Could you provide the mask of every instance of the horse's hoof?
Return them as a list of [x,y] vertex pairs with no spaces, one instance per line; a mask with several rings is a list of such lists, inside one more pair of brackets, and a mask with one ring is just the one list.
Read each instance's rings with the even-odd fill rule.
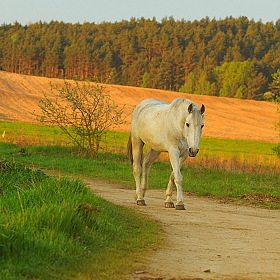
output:
[[176,205],[175,209],[178,210],[186,210],[185,206],[183,205],[185,204],[180,204]]
[[175,208],[174,203],[172,202],[165,202],[165,208]]
[[143,199],[141,200],[137,200],[136,203],[137,201],[137,205],[144,206],[146,206],[145,200]]

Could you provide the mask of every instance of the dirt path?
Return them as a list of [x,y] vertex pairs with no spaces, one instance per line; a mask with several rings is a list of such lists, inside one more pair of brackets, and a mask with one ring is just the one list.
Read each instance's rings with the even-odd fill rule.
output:
[[135,209],[161,222],[168,237],[166,247],[153,253],[148,265],[143,271],[134,272],[129,279],[137,280],[161,279],[165,280],[194,279],[280,279],[280,211],[262,209],[232,204],[223,204],[210,199],[184,195],[187,211],[178,211],[164,208],[164,191],[148,190],[146,199],[147,207],[137,206],[133,200],[134,196],[134,190],[127,189],[119,185],[112,185],[102,182],[86,179],[85,181],[95,193],[112,202]]

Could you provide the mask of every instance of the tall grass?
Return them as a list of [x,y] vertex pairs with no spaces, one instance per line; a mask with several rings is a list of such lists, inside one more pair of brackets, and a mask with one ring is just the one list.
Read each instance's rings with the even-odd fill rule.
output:
[[4,142],[17,145],[22,147],[27,146],[50,146],[57,145],[62,146],[69,145],[70,141],[62,133],[58,127],[54,127],[38,124],[11,122],[0,121],[0,133],[2,136],[0,139]]
[[[17,164],[7,161],[0,161],[0,257],[0,279],[72,279],[78,276],[86,275],[90,278],[101,279],[121,279],[135,267],[134,261],[138,250],[152,243],[157,244],[156,234],[160,228],[157,224],[142,218],[134,212],[112,204],[92,194],[81,180],[70,180],[66,178],[56,179],[48,176],[41,171],[33,171],[21,164]],[[99,265],[108,253],[107,260],[113,268]],[[118,270],[116,262],[122,269]]]
[[[257,173],[280,174],[280,159],[274,155],[262,154],[250,154],[242,152],[237,153],[237,152],[230,154],[226,154],[222,152],[215,152],[209,151],[205,149],[201,149],[197,157],[195,158],[189,158],[184,164],[195,167],[200,167],[210,169],[224,170],[233,172],[242,173]],[[164,161],[169,161],[168,154],[162,154],[159,158]]]

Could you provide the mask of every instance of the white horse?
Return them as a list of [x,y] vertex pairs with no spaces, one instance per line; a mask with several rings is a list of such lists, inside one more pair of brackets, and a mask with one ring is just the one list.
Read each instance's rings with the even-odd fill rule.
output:
[[[132,163],[133,167],[133,173],[136,183],[136,193],[135,198],[138,205],[145,205],[144,195],[148,187],[148,181],[149,171],[152,164],[159,156],[161,152],[168,152],[173,170],[171,174],[166,193],[165,208],[174,208],[174,204],[172,200],[172,194],[175,182],[177,191],[177,198],[176,209],[181,210],[185,209],[183,200],[182,185],[182,176],[180,170],[182,165],[188,156],[195,157],[199,150],[198,146],[204,124],[203,115],[205,111],[204,104],[200,108],[190,100],[177,98],[171,104],[157,99],[147,99],[138,104],[132,113],[131,130],[127,147],[128,149],[128,156]],[[150,152],[146,155],[143,161],[142,160],[144,143],[151,148]],[[140,184],[141,166],[142,168],[142,178]]]

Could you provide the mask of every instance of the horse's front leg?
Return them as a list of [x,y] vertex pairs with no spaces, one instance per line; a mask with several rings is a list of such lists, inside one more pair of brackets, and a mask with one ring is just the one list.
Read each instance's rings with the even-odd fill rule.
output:
[[181,167],[188,156],[188,152],[183,153],[179,158],[179,151],[172,151],[174,152],[169,152],[169,155],[173,171],[171,174],[166,193],[165,207],[170,208],[174,208],[174,204],[172,200],[172,196],[174,184],[176,184],[177,192],[177,198],[176,209],[179,210],[185,210],[183,197],[182,186],[182,176],[180,170]]
[[173,190],[175,182],[174,181],[175,177],[174,176],[174,172],[171,172],[170,180],[169,181],[165,194],[165,199],[166,197],[165,203],[165,207],[168,208],[175,208],[172,198]]

